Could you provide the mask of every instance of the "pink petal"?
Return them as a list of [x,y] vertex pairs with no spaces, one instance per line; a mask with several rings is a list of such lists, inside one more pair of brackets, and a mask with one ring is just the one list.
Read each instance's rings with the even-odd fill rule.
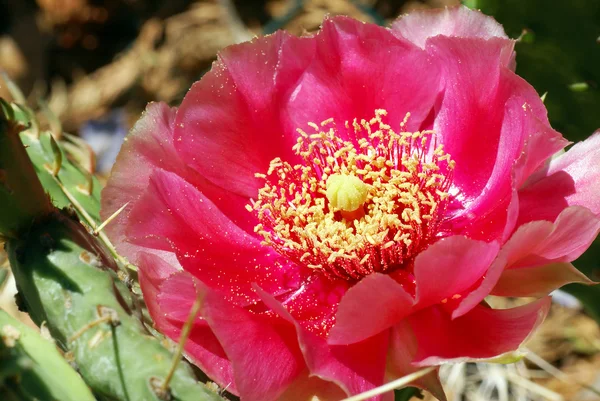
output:
[[[417,340],[411,327],[406,319],[392,328],[390,336],[390,349],[388,357],[388,374],[390,381],[407,375],[415,372],[421,368],[415,367],[412,362],[417,352],[418,347]],[[435,397],[439,400],[445,401],[446,397],[439,378],[439,372],[435,371],[411,383],[410,386],[415,386],[430,392]]]
[[515,227],[518,220],[519,210],[519,202],[518,193],[515,189],[515,182],[514,176],[512,180],[511,198],[507,209],[506,218],[506,224],[501,238],[501,242],[505,242],[510,237],[513,232]]
[[533,106],[526,102],[522,107],[526,113],[515,110],[513,112],[513,116],[507,116],[507,132],[520,129],[526,132],[534,133],[526,139],[522,153],[515,166],[515,178],[517,187],[521,187],[526,180],[541,166],[545,164],[551,156],[562,149],[570,143],[559,133],[551,128],[547,118],[546,111],[541,103],[536,98]]
[[514,309],[496,310],[480,305],[472,309],[469,313],[454,319],[442,308],[438,306],[431,307],[410,316],[409,321],[417,337],[418,349],[414,363],[419,366],[435,365],[450,362],[456,362],[474,359],[486,359],[493,358],[505,353],[517,350],[520,346],[543,320],[548,312],[551,302],[548,297]]
[[272,35],[229,47],[220,53],[210,72],[192,87],[184,99],[178,111],[174,131],[176,147],[184,161],[213,183],[247,198],[256,197],[257,191],[264,184],[253,175],[265,172],[273,158],[293,159],[292,148],[296,139],[296,131],[286,131],[282,125],[282,109],[280,105],[284,103],[313,56],[314,41],[306,38],[298,38],[280,31]]
[[600,231],[600,220],[590,211],[581,207],[574,206],[564,209],[554,223],[546,221],[535,221],[523,225],[518,229],[504,246],[502,252],[507,258],[507,268],[500,277],[493,290],[496,293],[531,294],[526,296],[534,296],[545,295],[555,289],[572,282],[591,283],[588,279],[569,263],[577,258],[589,247]]
[[[444,69],[443,73],[445,84],[444,97],[433,128],[441,135],[446,152],[456,161],[453,178],[457,198],[463,205],[463,211],[456,211],[445,227],[448,232],[464,234],[471,238],[489,241],[501,237],[506,227],[513,189],[513,178],[517,184],[531,171],[536,168],[566,143],[561,136],[549,127],[544,107],[535,90],[523,80],[502,65],[502,56],[507,42],[500,39],[481,40],[438,36],[428,40],[427,50],[436,56]],[[515,164],[525,150],[529,151],[526,158]],[[527,146],[531,141],[536,146]]]
[[493,288],[500,278],[507,264],[507,255],[501,251],[500,252],[487,271],[485,275],[477,287],[460,300],[457,304],[453,305],[452,318],[455,319],[466,314],[481,303],[491,292]]
[[571,262],[581,255],[591,244],[600,231],[600,219],[587,209],[582,207],[572,206],[563,210],[553,223],[546,221],[536,221],[521,225],[504,246],[503,251],[507,255],[509,267],[514,268],[537,266],[554,262]]
[[145,301],[148,311],[152,317],[157,328],[162,331],[161,326],[167,323],[165,319],[167,314],[161,312],[161,309],[158,303],[159,290],[161,283],[180,271],[169,264],[159,257],[150,253],[141,252],[138,258],[141,263],[138,267],[138,277],[139,283],[144,295]]
[[312,401],[316,400],[323,401],[338,401],[346,398],[346,393],[336,384],[322,379],[318,377],[310,376],[307,371],[306,374],[301,376],[293,383],[285,391],[278,399],[278,401]]
[[175,174],[156,169],[151,177],[147,190],[130,214],[128,237],[136,245],[175,252],[181,265],[189,272],[211,288],[220,290],[232,300],[240,305],[246,305],[256,300],[256,295],[250,286],[252,282],[258,283],[271,293],[278,294],[298,288],[303,278],[295,265],[291,265],[269,248],[260,244],[260,240],[241,229],[223,214],[219,213],[215,205],[194,187]]
[[565,285],[571,283],[594,284],[584,274],[579,271],[570,263],[553,263],[541,266],[505,270],[492,291],[492,295],[511,297],[541,297],[547,295],[552,291]]
[[173,142],[173,129],[176,109],[171,109],[163,103],[151,103],[141,118],[129,134],[120,152],[107,185],[103,191],[101,217],[106,219],[123,206],[128,204],[127,208],[105,229],[121,254],[135,262],[135,254],[140,251],[151,252],[166,258],[174,267],[179,264],[174,254],[168,250],[161,252],[164,247],[154,249],[134,244],[128,241],[126,233],[130,225],[136,225],[130,221],[130,213],[146,191],[152,174],[156,169],[172,172],[201,190],[206,197],[213,200],[219,200],[219,210],[224,213],[237,224],[250,231],[256,223],[254,217],[244,208],[247,200],[211,184],[186,165],[176,152]]
[[325,341],[309,333],[302,336],[301,342],[306,348],[304,352],[306,361],[313,375],[332,381],[347,391],[348,395],[356,395],[382,385],[384,381],[385,362],[388,349],[388,332],[383,332],[364,341],[348,345],[327,345]]
[[[464,298],[453,313],[453,318],[463,315],[480,302],[492,291],[498,282],[510,269],[529,268],[547,264],[572,261],[581,255],[589,246],[600,230],[600,220],[585,208],[577,207],[571,207],[564,210],[554,223],[543,221],[531,222],[520,227],[503,246],[497,258],[493,263],[479,286]],[[565,279],[564,284],[575,278],[563,272],[560,276]],[[544,282],[540,276],[540,289],[544,286]],[[558,276],[556,283],[560,284]]]
[[501,24],[500,24],[491,17],[487,16],[479,11],[472,10],[463,6],[452,7],[423,10],[415,10],[408,14],[399,17],[392,25],[392,29],[404,38],[408,39],[419,47],[424,48],[428,39],[438,35],[485,39],[496,38],[508,39]]
[[301,128],[306,130],[308,122],[318,123],[333,117],[338,128],[343,131],[344,122],[359,118],[372,118],[376,109],[386,109],[389,113],[385,122],[397,130],[408,111],[412,114],[405,129],[417,131],[430,112],[438,95],[439,81],[439,69],[425,53],[405,40],[396,38],[390,30],[371,24],[366,24],[347,17],[335,17],[324,20],[321,31],[315,37],[317,49],[314,61],[298,82],[285,107],[290,119],[289,129]]
[[266,401],[277,400],[287,387],[300,377],[306,368],[297,340],[294,326],[283,319],[274,316],[250,312],[239,307],[233,305],[221,297],[218,293],[208,290],[205,296],[203,305],[201,309],[202,316],[206,319],[232,363],[237,389],[242,399],[246,401]]
[[351,284],[345,280],[332,280],[319,273],[316,273],[302,283],[302,284],[297,290],[278,297],[277,298],[298,324],[303,328],[323,338],[326,338],[335,320],[335,316],[340,300]]
[[[131,204],[108,225],[105,230],[121,254],[134,260],[136,253],[144,248],[128,242],[125,233],[128,226],[129,214],[133,205],[139,200],[148,184],[149,178],[155,168],[163,168],[168,170],[181,172],[185,170],[172,146],[172,130],[176,109],[172,109],[163,103],[150,103],[142,116],[135,125],[125,141],[118,156],[107,184],[102,193],[102,201],[101,218],[106,219],[123,206],[129,202]],[[178,265],[176,258],[167,254],[170,264]]]
[[530,181],[519,191],[520,209],[519,223],[537,220],[546,220],[553,221],[562,211],[566,206],[582,206],[587,208],[596,215],[600,215],[600,165],[598,161],[600,157],[600,130],[586,140],[576,144],[565,153],[552,160],[549,165],[536,174],[537,180]]
[[378,273],[368,275],[348,290],[341,300],[336,315],[336,322],[331,331],[328,338],[328,343],[334,345],[357,343],[375,335],[396,324],[405,317],[412,312],[413,299],[400,284],[393,280],[390,276]]
[[[175,270],[162,259],[153,254],[147,253],[141,253],[139,260],[139,280],[149,312],[158,330],[174,341],[178,341],[182,328],[186,321],[197,295],[197,290],[194,286],[194,279],[186,273]],[[214,381],[234,394],[238,394],[233,378],[233,372],[231,364],[219,342],[204,319],[198,318],[193,326],[185,346],[185,353],[196,365]]]
[[436,304],[445,299],[456,295],[460,295],[481,280],[497,255],[499,248],[498,244],[471,240],[461,236],[453,236],[439,240],[415,258],[414,272],[417,292],[417,305],[421,308]]
[[[350,395],[356,395],[382,385],[384,381],[384,374],[386,362],[386,356],[388,349],[388,333],[384,332],[360,342],[348,345],[329,345],[320,338],[305,332],[304,335],[299,336],[299,340],[303,346],[303,350],[306,362],[312,374],[323,379],[336,383]],[[373,401],[378,401],[379,397],[376,397]]]
[[[349,345],[328,345],[326,340],[304,329],[276,299],[261,289],[256,289],[264,303],[281,317],[295,324],[299,343],[311,375],[335,383],[349,395],[355,395],[383,384],[386,356],[388,349],[388,333],[384,332],[367,340]],[[379,396],[373,401],[380,401]]]

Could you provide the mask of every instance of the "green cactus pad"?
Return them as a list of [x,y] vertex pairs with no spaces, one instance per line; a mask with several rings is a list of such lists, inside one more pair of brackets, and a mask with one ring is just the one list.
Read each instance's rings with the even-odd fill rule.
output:
[[21,293],[32,317],[37,324],[47,321],[51,333],[64,349],[72,354],[82,376],[88,385],[104,399],[136,401],[169,400],[220,400],[219,396],[197,382],[186,364],[180,364],[171,381],[169,394],[161,397],[156,387],[166,376],[172,363],[172,354],[155,338],[149,335],[136,317],[132,316],[134,310],[129,293],[116,276],[114,262],[87,231],[73,217],[57,212],[31,230],[26,237],[8,242],[7,249],[13,270]]
[[38,333],[12,317],[0,309],[0,400],[9,400],[13,399],[24,400],[95,401],[93,395],[81,378],[60,354],[51,340],[45,339]]

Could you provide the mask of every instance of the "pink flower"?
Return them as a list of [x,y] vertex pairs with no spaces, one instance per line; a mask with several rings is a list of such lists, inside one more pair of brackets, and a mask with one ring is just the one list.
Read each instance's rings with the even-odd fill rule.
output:
[[[540,323],[549,309],[548,292],[566,283],[589,281],[569,264],[587,248],[600,230],[600,167],[600,133],[552,158],[569,143],[550,127],[543,104],[535,90],[514,73],[514,44],[494,20],[464,7],[409,14],[387,29],[342,17],[326,19],[319,34],[298,39],[283,32],[224,49],[208,74],[193,86],[178,109],[152,103],[125,143],[102,198],[105,218],[129,201],[126,211],[106,229],[120,251],[139,267],[140,284],[157,329],[176,341],[196,297],[202,297],[201,310],[185,349],[188,357],[220,385],[247,401],[338,399],[371,389],[424,366],[464,360],[492,358],[517,349]],[[489,294],[539,297],[538,301],[506,311],[491,309],[483,300]],[[444,398],[436,374],[416,383]]]

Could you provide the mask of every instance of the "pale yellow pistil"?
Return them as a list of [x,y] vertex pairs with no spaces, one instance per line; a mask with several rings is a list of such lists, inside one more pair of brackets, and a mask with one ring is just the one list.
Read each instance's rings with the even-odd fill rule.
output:
[[354,175],[341,173],[343,174],[334,174],[329,177],[326,182],[326,194],[331,206],[335,211],[339,210],[344,218],[348,220],[353,220],[364,216],[364,211],[363,206],[367,199],[369,192],[369,186],[360,179]]

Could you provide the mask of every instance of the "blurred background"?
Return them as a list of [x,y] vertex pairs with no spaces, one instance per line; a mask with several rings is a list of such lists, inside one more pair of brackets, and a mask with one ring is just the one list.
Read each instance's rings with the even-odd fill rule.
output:
[[203,1],[181,0],[0,0],[0,68],[7,72],[31,98],[44,97],[67,131],[86,131],[88,121],[109,116],[129,127],[148,101],[158,100],[177,104],[193,82],[199,79],[210,66],[217,52],[228,45],[283,28],[297,35],[317,30],[325,14],[344,14],[363,20],[383,24],[414,8],[457,4],[458,0],[412,1],[384,0],[219,0]]
[[[124,137],[149,101],[163,101],[176,106],[191,85],[208,70],[221,48],[281,29],[300,35],[316,31],[326,14],[342,14],[385,26],[399,15],[415,9],[458,5],[460,0],[84,0],[0,0],[0,71],[18,84],[32,106],[39,108],[42,121],[51,126],[60,124],[64,130],[84,138],[97,155],[91,162],[101,176],[106,177]],[[463,0],[464,4],[493,16],[502,23],[510,36],[517,39],[517,72],[529,81],[545,99],[553,126],[574,142],[583,140],[600,127],[600,0]],[[600,288],[572,285],[553,295],[555,303],[547,322],[527,346],[531,352],[523,361],[513,365],[461,364],[445,367],[442,373],[451,401],[600,400],[600,328]],[[4,257],[0,251],[0,306],[27,321],[27,316],[18,312],[14,300],[14,288]],[[600,241],[574,264],[587,275],[600,282]],[[491,299],[495,307],[510,306],[519,301]],[[0,97],[11,99],[6,85],[0,76]],[[397,396],[410,397],[412,389]],[[51,109],[52,117],[42,111]]]

